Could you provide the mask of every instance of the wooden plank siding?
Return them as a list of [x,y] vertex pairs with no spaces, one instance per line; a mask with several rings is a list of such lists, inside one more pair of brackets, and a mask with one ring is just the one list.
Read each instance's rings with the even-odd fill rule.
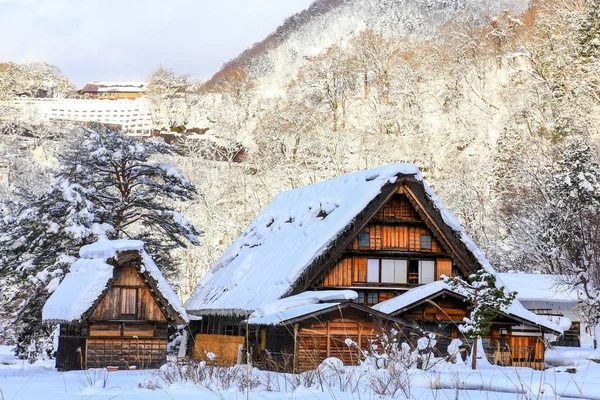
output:
[[[136,269],[132,266],[129,266],[121,268],[112,286],[100,301],[89,317],[90,321],[104,321],[130,319],[137,320],[167,322],[166,317],[148,288],[144,283]],[[125,315],[122,313],[123,297],[122,289],[133,289],[137,291],[136,298],[136,312],[132,315]]]
[[412,221],[416,221],[420,219],[418,214],[404,193],[402,187],[399,187],[396,195],[395,195],[378,211],[375,217],[377,219],[399,219]]
[[[430,230],[425,227],[406,226],[398,225],[387,225],[384,223],[369,223],[362,232],[370,234],[370,243],[369,247],[363,246],[359,246],[358,237],[353,240],[349,249],[356,250],[393,250],[430,253],[439,253],[443,251],[441,246]],[[431,249],[421,249],[421,235],[427,235],[431,237]]]
[[[403,284],[380,284],[371,282],[367,282],[367,260],[370,258],[380,258],[375,256],[371,257],[362,256],[347,256],[336,263],[325,275],[322,282],[319,286],[326,287],[348,287],[357,286],[362,287],[366,285],[371,286],[378,286],[411,287],[415,285]],[[452,276],[452,262],[450,259],[438,258],[434,260],[436,264],[435,271],[436,280],[440,280],[442,275]],[[381,256],[382,259],[389,259],[392,257]],[[411,257],[411,259],[419,259],[419,257]]]
[[217,357],[213,360],[220,365],[225,366],[235,365],[238,361],[241,349],[246,342],[246,338],[243,336],[236,336],[213,334],[197,334],[195,337],[192,355],[194,359],[212,362],[211,358],[207,356],[208,352],[213,354]]
[[115,366],[126,369],[131,366],[135,366],[139,369],[154,368],[158,368],[166,362],[167,350],[167,340],[154,338],[87,338],[86,365],[87,368],[97,368],[109,366]]
[[330,321],[316,322],[308,325],[301,328],[298,333],[298,368],[300,372],[316,368],[321,363],[328,357],[335,357],[340,359],[347,365],[358,365],[362,357],[358,349],[354,346],[348,346],[345,341],[349,339],[360,345],[361,349],[367,349],[372,341],[376,340],[377,336],[377,328],[375,324],[370,322],[339,318]]

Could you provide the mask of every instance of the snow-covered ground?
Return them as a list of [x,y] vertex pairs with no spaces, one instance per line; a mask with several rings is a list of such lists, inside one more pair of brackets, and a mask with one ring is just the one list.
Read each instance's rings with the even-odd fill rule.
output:
[[[120,371],[99,373],[98,376],[109,376],[103,388],[102,379],[96,379],[96,385],[90,384],[94,375],[94,371],[57,372],[53,367],[53,361],[41,361],[31,365],[15,358],[10,352],[10,347],[0,346],[0,400],[35,399],[145,399],[240,399],[248,397],[254,399],[330,399],[348,400],[383,398],[367,388],[372,380],[382,376],[377,372],[367,372],[358,368],[346,368],[340,373],[323,372],[321,385],[316,380],[312,387],[298,386],[295,390],[291,389],[293,378],[289,375],[270,373],[250,369],[246,374],[261,383],[248,394],[238,389],[234,383],[230,389],[213,388],[209,389],[185,382],[162,386],[163,381],[157,378],[157,371]],[[580,356],[577,367],[558,367],[541,372],[523,368],[494,367],[487,365],[474,372],[464,365],[447,365],[430,371],[410,370],[407,378],[410,382],[408,392],[398,391],[393,398],[428,399],[528,399],[569,399],[573,398],[600,399],[600,364],[583,361]],[[152,380],[163,387],[151,390],[138,387],[138,382]],[[564,353],[576,358],[577,350],[570,350]],[[351,382],[358,382],[358,390],[350,390]],[[555,352],[554,357],[561,357],[561,352]]]

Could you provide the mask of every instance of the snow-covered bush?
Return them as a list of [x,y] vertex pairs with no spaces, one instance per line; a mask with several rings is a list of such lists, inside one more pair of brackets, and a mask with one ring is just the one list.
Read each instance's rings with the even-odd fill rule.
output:
[[106,388],[108,383],[109,377],[109,371],[105,368],[91,368],[83,371],[82,373],[77,375],[77,379],[80,385],[85,388],[88,387],[102,388]]
[[426,370],[430,369],[441,360],[439,357],[436,357],[436,351],[435,347],[437,343],[436,336],[434,333],[430,333],[425,336],[418,339],[417,344],[415,351],[417,357],[417,367],[420,369]]
[[139,387],[155,390],[156,389],[165,389],[174,384],[181,383],[190,383],[211,390],[228,390],[232,388],[236,388],[241,391],[257,388],[261,383],[256,369],[246,365],[238,365],[231,367],[222,367],[208,364],[204,361],[200,362],[193,360],[186,363],[178,362],[169,362],[153,373],[150,378],[143,380],[138,383]]

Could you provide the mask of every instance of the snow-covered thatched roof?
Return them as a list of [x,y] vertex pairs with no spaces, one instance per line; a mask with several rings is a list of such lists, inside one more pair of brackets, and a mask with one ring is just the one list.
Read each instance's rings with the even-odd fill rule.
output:
[[[373,169],[356,172],[279,194],[229,248],[197,286],[185,305],[187,311],[196,315],[249,315],[257,309],[282,298],[308,290],[312,281],[330,265],[349,243],[352,238],[403,182],[413,198],[427,215],[427,222],[434,233],[439,233],[440,241],[460,270],[466,275],[483,268],[488,272],[498,276],[483,254],[462,228],[456,217],[449,212],[434,192],[424,181],[418,168],[411,164],[393,164]],[[505,286],[498,277],[499,284]]]
[[140,270],[142,276],[150,279],[159,297],[166,302],[166,306],[176,314],[171,316],[178,322],[189,322],[189,318],[178,296],[166,280],[152,259],[144,250],[144,242],[137,240],[112,240],[103,239],[95,243],[82,247],[79,252],[80,258],[71,265],[69,272],[44,305],[42,316],[44,322],[63,323],[80,320],[104,293],[113,277],[114,267],[119,253],[129,251],[137,251],[141,259]]
[[228,249],[196,287],[192,296],[185,302],[185,307],[189,312],[197,314],[212,314],[230,313],[240,315],[248,315],[262,306],[275,301],[286,295],[311,264],[319,257],[369,203],[379,195],[384,185],[395,182],[399,175],[409,175],[421,181],[421,175],[417,167],[411,164],[394,164],[374,169],[357,172],[279,194]]
[[[402,312],[422,303],[422,302],[437,296],[445,292],[453,294],[464,299],[465,295],[457,288],[452,288],[443,281],[437,281],[411,289],[403,294],[375,305],[373,309],[384,313],[394,315]],[[524,308],[518,300],[514,300],[511,305],[502,311],[502,313],[518,321],[541,326],[551,331],[561,333],[570,326],[571,322],[564,318],[565,321],[560,321],[556,323],[546,317],[537,315]]]
[[584,295],[576,288],[565,283],[569,281],[568,277],[558,275],[526,273],[514,272],[512,273],[499,273],[498,276],[506,287],[511,291],[517,292],[517,297],[520,301],[566,303],[578,303]]

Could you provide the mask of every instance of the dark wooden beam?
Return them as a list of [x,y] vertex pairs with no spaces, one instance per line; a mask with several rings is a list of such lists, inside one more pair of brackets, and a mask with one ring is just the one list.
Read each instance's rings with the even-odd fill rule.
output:
[[437,252],[419,252],[413,251],[391,250],[368,250],[352,249],[347,251],[342,255],[355,256],[372,256],[377,258],[388,257],[392,257],[397,258],[397,257],[413,259],[442,258],[451,258],[451,255],[447,253]]
[[374,217],[373,219],[368,222],[372,223],[388,225],[399,225],[414,226],[427,227],[426,221],[420,220],[410,220],[394,218],[384,218],[386,219]]

